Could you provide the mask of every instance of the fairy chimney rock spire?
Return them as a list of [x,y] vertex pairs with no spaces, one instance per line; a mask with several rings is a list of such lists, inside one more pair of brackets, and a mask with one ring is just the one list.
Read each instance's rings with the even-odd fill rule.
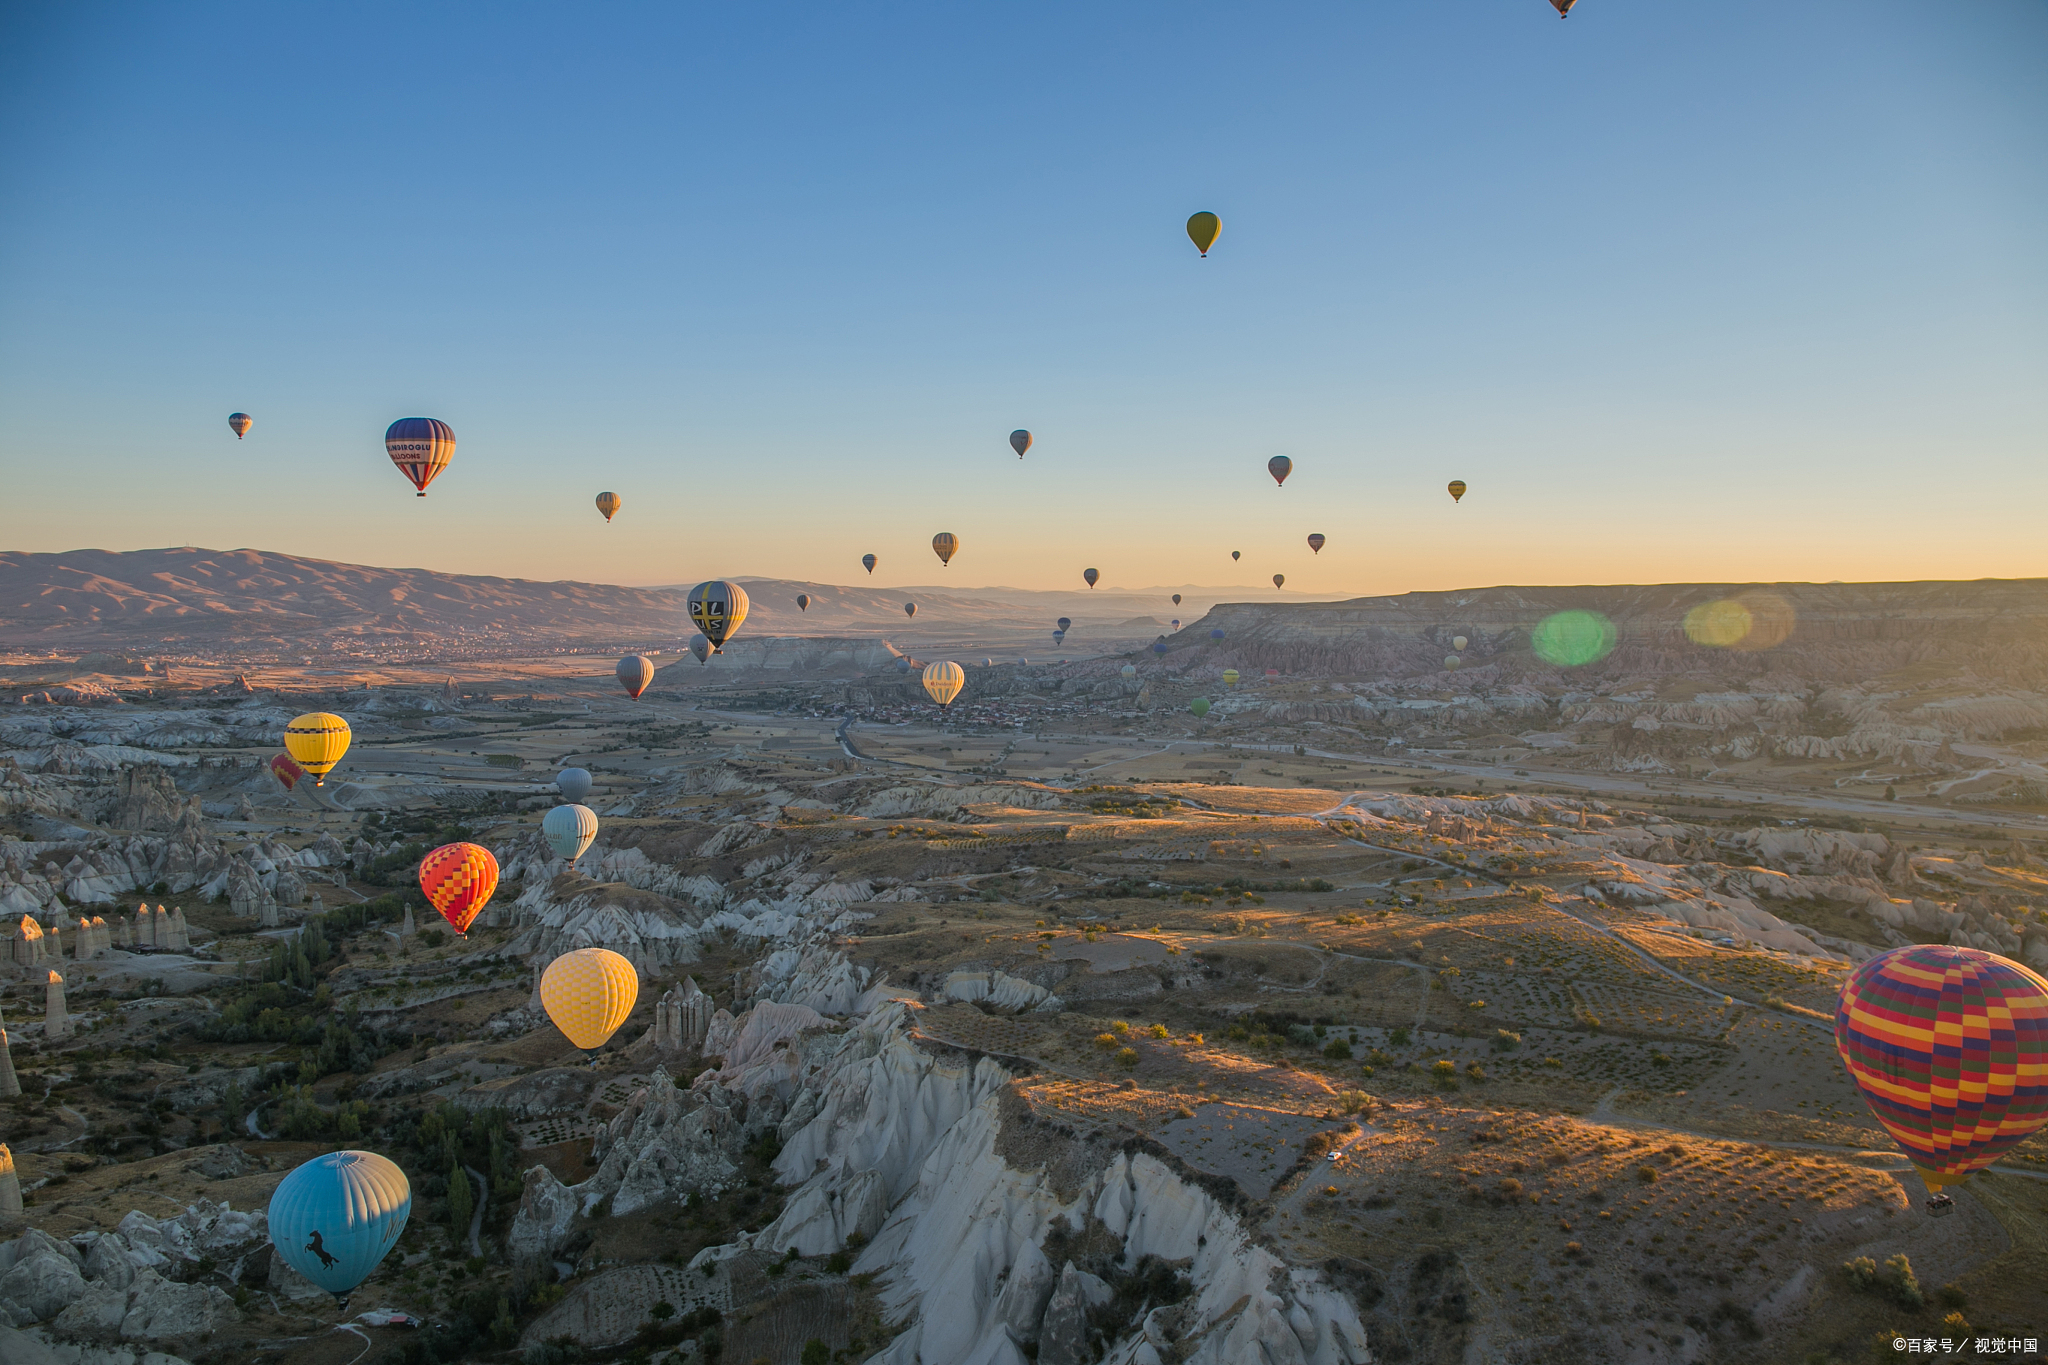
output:
[[45,998],[46,1010],[45,1039],[52,1042],[72,1037],[72,1027],[65,1000],[64,979],[58,971],[51,969],[48,973]]

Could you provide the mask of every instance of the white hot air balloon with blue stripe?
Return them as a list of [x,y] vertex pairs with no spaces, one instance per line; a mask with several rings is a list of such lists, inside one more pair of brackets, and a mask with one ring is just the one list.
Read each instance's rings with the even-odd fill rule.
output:
[[412,1201],[408,1178],[394,1162],[372,1152],[345,1150],[313,1158],[292,1170],[274,1192],[268,1207],[268,1226],[275,1251],[301,1276],[333,1294],[344,1309],[350,1293],[370,1275],[396,1243],[408,1220]]
[[555,854],[573,864],[590,845],[600,827],[595,812],[580,804],[565,804],[551,808],[543,818],[541,828],[544,839]]

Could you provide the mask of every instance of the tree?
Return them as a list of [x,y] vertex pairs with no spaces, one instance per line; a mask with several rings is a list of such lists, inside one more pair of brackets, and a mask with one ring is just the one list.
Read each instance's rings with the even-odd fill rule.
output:
[[831,1349],[822,1339],[812,1338],[805,1343],[800,1356],[800,1365],[830,1365]]
[[451,1228],[458,1238],[466,1234],[475,1206],[473,1195],[468,1178],[458,1161],[451,1166],[448,1182],[448,1203]]

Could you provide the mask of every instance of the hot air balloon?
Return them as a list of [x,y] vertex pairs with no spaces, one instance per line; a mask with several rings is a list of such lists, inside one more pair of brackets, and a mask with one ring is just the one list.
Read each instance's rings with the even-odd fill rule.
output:
[[1320,550],[1326,542],[1325,536],[1320,533],[1312,533],[1307,538],[1307,542],[1314,553],[1319,554]]
[[616,676],[630,697],[637,700],[654,678],[655,666],[648,658],[638,655],[629,655],[619,660],[615,670]]
[[800,610],[807,612],[808,607],[812,599],[808,594],[799,594],[796,600]]
[[1052,638],[1056,644],[1062,644],[1064,639],[1065,631],[1061,629],[1055,629],[1052,633]]
[[1227,687],[1234,689],[1241,676],[1238,670],[1233,668],[1224,670],[1222,678]]
[[607,491],[599,493],[595,500],[595,504],[608,524],[622,505],[622,499],[615,493]]
[[1071,619],[1066,617],[1057,618],[1056,627],[1059,631],[1064,632],[1071,628]]
[[692,636],[688,646],[688,652],[697,659],[701,666],[706,664],[712,651],[709,639],[700,632]]
[[351,730],[345,719],[332,713],[306,713],[295,718],[285,727],[284,740],[286,751],[305,771],[314,775],[316,787],[324,785],[324,779],[346,753],[351,739]]
[[709,641],[714,654],[722,653],[722,646],[738,631],[748,612],[749,600],[744,590],[736,584],[720,580],[711,580],[697,585],[688,595],[688,608],[692,621]]
[[1196,697],[1190,704],[1190,709],[1197,718],[1205,717],[1212,705],[1206,697]]
[[1452,644],[1454,650],[1460,652],[1464,651],[1468,645],[1467,637],[1460,635],[1453,637]]
[[272,1193],[267,1210],[267,1225],[275,1253],[307,1280],[332,1294],[345,1311],[351,1292],[374,1271],[404,1230],[412,1204],[409,1183],[402,1169],[385,1157],[367,1151],[343,1150],[312,1158],[293,1169]]
[[861,562],[868,573],[872,575],[877,563],[877,558],[874,554],[870,553],[862,556]]
[[1906,1154],[1934,1196],[1928,1211],[1943,1215],[1954,1207],[1943,1187],[1961,1183],[2048,1122],[2048,981],[2023,965],[1982,950],[1945,945],[1908,945],[1874,956],[1856,968],[1840,990],[1835,1027],[1837,1051],[1874,1115]]
[[494,892],[499,878],[499,866],[489,850],[475,843],[457,842],[434,849],[421,860],[419,875],[420,885],[430,904],[463,936]]
[[1137,670],[1134,664],[1125,664],[1120,670],[1120,675],[1124,678],[1128,679],[1137,677]]
[[1550,0],[1550,2],[1557,11],[1561,19],[1568,18],[1569,12],[1577,0]]
[[1192,215],[1187,221],[1186,232],[1204,259],[1220,234],[1220,219],[1213,212],[1201,211]]
[[1277,590],[1284,586],[1284,574],[1277,573],[1272,576],[1272,580]]
[[905,602],[904,609],[907,617],[914,618],[917,608],[915,602]]
[[591,1053],[605,1044],[630,1014],[638,996],[638,973],[630,961],[616,952],[601,948],[581,948],[559,956],[544,971],[540,985],[541,1000],[552,1023],[578,1048]]
[[1032,434],[1028,430],[1018,429],[1010,433],[1009,442],[1021,460],[1033,442]]
[[1234,550],[1230,553],[1233,561],[1238,561],[1242,552]]
[[238,440],[243,438],[252,425],[252,420],[246,413],[236,412],[231,414],[228,419],[228,424],[237,436]]
[[1094,588],[1099,579],[1099,571],[1091,567],[1084,570],[1082,575],[1090,588]]
[[1212,628],[1209,637],[1212,641],[1222,641],[1225,637],[1225,632],[1220,628]]
[[934,551],[942,561],[942,566],[949,565],[951,558],[957,553],[959,542],[957,536],[949,532],[940,532],[933,537],[932,546]]
[[1292,470],[1292,462],[1289,457],[1282,455],[1276,455],[1270,459],[1267,466],[1269,473],[1275,480],[1277,485],[1283,485]]
[[907,674],[910,670],[912,666],[911,660],[906,656],[899,656],[896,661],[895,667],[899,673]]
[[592,788],[592,776],[587,770],[579,767],[571,767],[561,771],[555,780],[558,791],[568,802],[574,803],[581,802]]
[[1461,664],[1461,660],[1459,656],[1455,654],[1447,655],[1444,661],[1444,667],[1448,670],[1456,670]]
[[1168,652],[1169,646],[1163,637],[1155,641],[1152,647],[1155,654],[1162,656]]
[[1171,596],[1172,605],[1179,606],[1182,601],[1182,594],[1176,593]]
[[392,423],[387,430],[385,441],[389,458],[415,486],[420,497],[424,497],[426,488],[452,459],[456,442],[452,429],[445,423],[433,418],[404,418]]
[[292,791],[299,780],[306,776],[306,770],[302,767],[287,753],[281,753],[274,756],[269,763],[269,768],[273,776],[287,792]]
[[565,804],[553,808],[542,818],[541,831],[544,839],[556,855],[574,864],[593,841],[599,826],[595,812],[580,804]]
[[1452,480],[1447,486],[1447,490],[1454,499],[1454,503],[1460,501],[1467,490],[1467,484],[1462,480]]
[[966,680],[964,671],[956,662],[942,661],[928,664],[922,672],[922,682],[927,694],[944,709],[948,707],[963,688]]
[[1170,624],[1172,629],[1176,631],[1180,628],[1181,623],[1179,619],[1175,617]]
[[993,667],[995,662],[992,657],[985,657],[984,662],[984,667]]

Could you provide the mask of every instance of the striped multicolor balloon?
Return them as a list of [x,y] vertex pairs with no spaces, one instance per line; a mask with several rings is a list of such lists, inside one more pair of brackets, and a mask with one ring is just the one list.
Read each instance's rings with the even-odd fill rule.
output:
[[426,488],[451,460],[457,442],[450,426],[438,419],[414,417],[396,420],[387,428],[386,441],[387,453],[394,464],[415,486],[420,497],[424,497]]
[[1976,949],[1937,944],[1898,948],[1863,963],[1844,985],[1838,1003],[1835,1040],[1844,1064],[1880,1123],[1904,1150],[1931,1190],[1964,1181],[2048,1122],[2048,981],[2019,963]]
[[439,847],[427,854],[420,864],[419,880],[423,891],[434,908],[461,934],[465,934],[493,893],[499,879],[499,865],[489,850],[475,843],[459,842]]

